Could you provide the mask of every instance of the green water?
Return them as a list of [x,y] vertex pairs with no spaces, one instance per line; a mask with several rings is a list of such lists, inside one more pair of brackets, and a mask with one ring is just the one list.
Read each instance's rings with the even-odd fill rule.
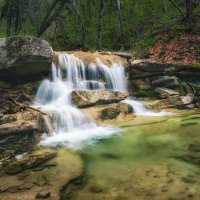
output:
[[72,199],[90,200],[103,199],[134,199],[138,200],[143,199],[160,199],[200,199],[200,192],[198,188],[200,188],[199,175],[199,165],[184,161],[182,157],[188,154],[188,148],[190,144],[200,145],[200,114],[194,113],[180,116],[160,117],[137,117],[136,119],[116,125],[122,128],[122,134],[106,139],[100,141],[94,145],[88,146],[80,152],[84,160],[87,179],[82,187],[73,194]]

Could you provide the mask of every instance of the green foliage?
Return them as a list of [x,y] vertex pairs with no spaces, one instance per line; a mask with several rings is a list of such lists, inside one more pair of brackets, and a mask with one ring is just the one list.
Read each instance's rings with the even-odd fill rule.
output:
[[[55,50],[61,50],[65,49],[70,50],[83,48],[83,44],[86,48],[93,49],[97,48],[100,0],[68,0],[64,7],[60,8],[58,15],[47,23],[46,18],[50,19],[59,7],[59,2],[62,1],[54,0],[43,1],[39,0],[1,0],[0,3],[1,14],[0,33],[0,37],[19,35],[27,35],[36,36],[44,21],[48,27],[43,34],[42,37],[51,42]],[[120,16],[117,10],[117,0],[104,0],[105,4],[105,8],[103,14],[102,39],[102,45],[103,49],[113,50],[134,49],[138,50],[153,46],[165,30],[170,33],[168,39],[169,39],[175,35],[191,28],[183,19],[183,17],[179,11],[171,4],[169,0],[121,0],[120,11]],[[183,12],[186,13],[185,0],[177,0],[176,2]],[[194,19],[198,19],[200,11],[200,6],[196,6],[194,10]],[[56,7],[52,7],[55,3]]]

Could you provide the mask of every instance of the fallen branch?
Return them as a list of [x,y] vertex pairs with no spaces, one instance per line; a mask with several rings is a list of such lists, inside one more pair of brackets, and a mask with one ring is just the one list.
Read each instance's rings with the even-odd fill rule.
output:
[[48,114],[38,109],[32,107],[18,102],[14,100],[10,99],[10,101],[17,105],[21,107],[27,108],[35,111],[38,112],[43,115],[47,115]]

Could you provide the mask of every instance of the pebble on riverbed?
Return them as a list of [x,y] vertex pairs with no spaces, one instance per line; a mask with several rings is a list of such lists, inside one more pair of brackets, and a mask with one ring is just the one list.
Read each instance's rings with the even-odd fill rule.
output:
[[47,198],[51,196],[51,193],[46,191],[41,191],[37,193],[36,198]]

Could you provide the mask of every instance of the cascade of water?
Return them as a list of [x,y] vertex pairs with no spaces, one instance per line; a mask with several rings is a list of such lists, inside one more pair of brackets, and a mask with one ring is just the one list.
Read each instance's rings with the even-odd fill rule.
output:
[[52,81],[47,79],[42,82],[37,92],[34,106],[38,107],[46,112],[48,112],[51,117],[52,124],[51,128],[53,137],[50,137],[43,141],[44,144],[49,145],[66,142],[71,145],[79,143],[82,141],[92,137],[103,137],[112,134],[113,132],[110,128],[98,127],[90,118],[86,116],[78,109],[72,104],[71,99],[71,94],[73,90],[77,89],[81,90],[108,89],[120,91],[126,91],[126,83],[123,66],[114,62],[111,67],[106,66],[99,60],[94,64],[85,65],[81,60],[73,55],[63,54],[58,55],[58,66],[52,65]]
[[123,102],[130,105],[133,109],[133,110],[136,115],[147,116],[163,116],[170,115],[170,113],[164,112],[159,112],[157,113],[152,111],[146,107],[145,106],[145,105],[138,101],[134,100],[130,98],[126,98],[128,99],[121,101]]
[[[126,81],[124,68],[121,64],[113,63],[111,67],[105,66],[98,58],[96,64],[93,63],[88,65],[84,64],[83,61],[73,55],[63,54],[58,55],[58,66],[52,65],[52,81],[47,79],[42,82],[37,92],[34,106],[38,107],[46,112],[48,112],[51,117],[52,125],[48,126],[52,136],[43,141],[43,144],[48,145],[56,145],[62,143],[69,145],[72,147],[79,145],[84,141],[92,138],[103,137],[113,134],[113,130],[107,127],[98,127],[95,123],[72,104],[71,97],[72,91],[77,89],[82,90],[99,90],[106,89],[118,91],[126,91]],[[156,114],[146,109],[140,102],[128,99],[123,101],[123,102],[131,105],[137,115],[150,115],[156,116]],[[49,120],[46,120],[48,125]]]

